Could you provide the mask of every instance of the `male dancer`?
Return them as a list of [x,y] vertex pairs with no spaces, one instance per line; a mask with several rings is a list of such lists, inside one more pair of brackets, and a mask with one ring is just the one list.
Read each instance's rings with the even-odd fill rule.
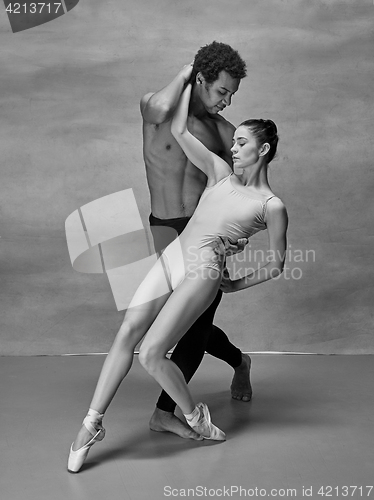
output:
[[[157,226],[173,227],[179,235],[194,212],[206,185],[206,176],[190,162],[172,135],[170,130],[172,117],[185,86],[190,80],[193,84],[188,120],[188,128],[205,146],[231,164],[231,148],[235,127],[218,114],[226,107],[230,105],[232,97],[238,89],[241,79],[246,76],[245,64],[237,52],[226,44],[214,42],[198,50],[193,63],[185,66],[169,84],[158,92],[146,94],[141,100],[140,106],[143,119],[143,150],[147,179],[150,192],[152,212],[149,219],[156,249],[158,254],[169,242],[157,232]],[[191,379],[202,360],[205,351],[231,365],[235,371],[230,393],[235,400],[250,401],[252,394],[249,375],[251,359],[231,343],[225,333],[213,324],[213,318],[222,296],[222,291],[219,291],[213,303],[200,317],[174,348],[171,358],[182,371],[187,382]],[[174,415],[176,404],[163,390],[150,421],[150,429],[157,431],[167,431],[172,432],[184,438],[201,439],[199,435]],[[244,249],[244,241],[228,248],[233,252]]]

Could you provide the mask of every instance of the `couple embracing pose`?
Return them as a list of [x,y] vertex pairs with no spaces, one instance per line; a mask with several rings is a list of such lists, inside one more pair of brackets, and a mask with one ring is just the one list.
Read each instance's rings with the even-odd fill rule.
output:
[[[69,472],[79,472],[92,445],[104,438],[103,417],[119,386],[131,368],[135,346],[143,339],[139,354],[139,362],[163,389],[150,422],[151,430],[172,432],[184,438],[225,440],[225,433],[213,424],[207,405],[203,403],[196,403],[187,385],[201,362],[205,351],[229,364],[234,370],[231,391],[232,397],[246,402],[251,399],[250,358],[230,342],[226,334],[212,322],[223,293],[237,292],[271,279],[282,273],[286,250],[287,212],[283,203],[272,191],[268,181],[268,166],[276,152],[278,140],[277,127],[272,120],[247,119],[236,128],[219,114],[231,101],[246,73],[246,65],[237,52],[227,44],[214,42],[198,50],[193,63],[185,66],[167,86],[155,93],[145,94],[140,103],[143,120],[143,150],[151,202],[150,224],[159,258],[138,288],[127,310],[123,321],[105,361],[86,417],[70,449],[68,468]],[[268,230],[269,254],[275,257],[259,269],[237,280],[231,280],[225,266],[225,256],[242,250],[252,235],[261,230]],[[178,238],[166,243],[156,230],[161,225],[177,230]],[[157,299],[157,291],[167,276],[170,291]],[[177,404],[185,416],[185,423],[173,414]],[[170,359],[165,355],[175,346]]]

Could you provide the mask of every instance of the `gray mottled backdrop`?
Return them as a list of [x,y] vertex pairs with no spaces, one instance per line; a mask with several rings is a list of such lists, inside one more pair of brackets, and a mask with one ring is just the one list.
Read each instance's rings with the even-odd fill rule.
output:
[[[73,211],[90,201],[129,187],[134,191],[145,226],[149,211],[149,199],[142,160],[141,121],[138,102],[143,94],[164,87],[203,44],[216,40],[232,44],[248,63],[248,74],[225,117],[235,124],[249,117],[272,118],[278,125],[281,137],[278,156],[271,169],[271,185],[287,205],[290,219],[288,271],[279,279],[224,298],[217,315],[217,322],[241,348],[251,351],[273,350],[327,353],[373,353],[373,158],[372,149],[373,115],[373,30],[374,10],[373,1],[314,0],[230,0],[183,0],[107,0],[81,0],[73,10],[53,21],[19,33],[12,33],[4,8],[0,13],[0,71],[1,267],[0,295],[1,299],[0,340],[2,354],[17,355],[98,352],[107,351],[124,314],[118,312],[105,274],[81,274],[72,269],[65,239],[64,221]],[[246,254],[267,246],[265,232],[254,239]]]

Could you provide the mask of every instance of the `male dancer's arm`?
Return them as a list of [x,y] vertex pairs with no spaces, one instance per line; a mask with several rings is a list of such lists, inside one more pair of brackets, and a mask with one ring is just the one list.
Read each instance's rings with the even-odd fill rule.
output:
[[226,257],[234,255],[243,251],[245,247],[249,241],[247,238],[240,238],[234,243],[231,242],[228,237],[217,237],[215,241],[215,246],[212,248],[217,255],[221,256],[225,255]]
[[193,63],[190,63],[182,68],[177,75],[167,86],[155,93],[148,93],[141,99],[140,106],[143,119],[147,122],[153,124],[160,124],[171,119],[178,104],[181,95],[187,83],[190,79],[193,67]]

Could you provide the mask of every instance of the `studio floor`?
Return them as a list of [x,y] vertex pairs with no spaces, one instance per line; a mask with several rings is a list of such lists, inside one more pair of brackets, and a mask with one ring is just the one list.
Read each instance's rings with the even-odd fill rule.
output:
[[325,356],[321,355],[252,355],[252,379],[254,394],[252,402],[242,403],[231,399],[229,390],[232,374],[229,367],[207,355],[190,385],[196,400],[207,402],[214,422],[226,432],[228,441],[220,443],[185,440],[168,433],[157,433],[149,430],[148,424],[159,390],[157,385],[142,368],[136,358],[131,371],[103,419],[107,434],[104,440],[93,447],[80,474],[69,474],[66,469],[68,450],[87,409],[103,360],[104,356],[20,357],[0,357],[1,394],[0,403],[1,428],[0,481],[1,500],[141,500],[185,497],[216,498],[270,497],[275,498],[374,498],[373,478],[374,466],[374,397],[374,356],[366,355]]

